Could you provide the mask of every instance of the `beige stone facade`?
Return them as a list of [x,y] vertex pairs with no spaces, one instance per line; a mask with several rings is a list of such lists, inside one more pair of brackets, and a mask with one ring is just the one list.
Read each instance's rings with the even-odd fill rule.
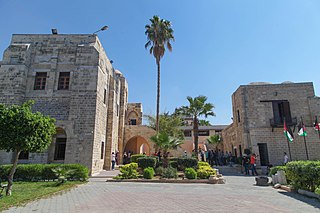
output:
[[283,132],[283,122],[286,118],[287,125],[294,130],[295,141],[289,144],[291,152],[292,160],[306,160],[307,156],[303,137],[297,135],[297,126],[302,116],[307,129],[308,136],[306,136],[309,159],[320,159],[320,140],[318,134],[313,128],[313,124],[315,117],[320,115],[320,98],[315,96],[313,85],[311,82],[303,83],[296,83],[287,82],[280,84],[256,83],[248,85],[242,85],[233,93],[232,98],[233,123],[226,128],[222,133],[225,151],[231,151],[238,156],[243,154],[244,149],[248,148],[254,153],[258,154],[258,163],[263,166],[269,163],[275,165],[281,165],[283,161],[283,153],[287,152],[289,156],[289,149],[286,138]]

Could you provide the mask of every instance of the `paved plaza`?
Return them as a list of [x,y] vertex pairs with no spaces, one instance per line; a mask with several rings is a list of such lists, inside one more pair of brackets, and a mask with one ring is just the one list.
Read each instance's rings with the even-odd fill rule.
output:
[[262,187],[254,186],[254,177],[232,176],[226,176],[227,183],[219,185],[199,184],[175,184],[143,183],[107,183],[104,178],[97,178],[91,179],[89,183],[78,187],[67,192],[64,192],[55,196],[30,203],[23,207],[16,208],[12,208],[6,212],[37,213],[51,213],[102,212],[234,212],[295,212],[299,213],[304,212],[320,212],[320,202],[314,199],[308,198],[294,193],[290,193],[282,190],[276,190],[271,187]]

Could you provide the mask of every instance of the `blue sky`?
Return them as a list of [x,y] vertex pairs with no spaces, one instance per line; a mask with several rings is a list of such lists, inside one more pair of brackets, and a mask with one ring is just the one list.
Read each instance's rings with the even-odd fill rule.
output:
[[67,1],[59,0],[51,1],[35,0],[29,1],[19,0],[0,0],[0,18],[1,22],[0,35],[0,51],[1,55],[9,44],[12,34],[32,34],[51,33],[51,28],[57,28],[59,33],[63,34],[92,33],[104,25],[108,25],[110,30],[99,33],[99,37],[107,53],[108,57],[114,61],[114,67],[120,70],[127,78],[129,85],[129,102],[142,102],[145,114],[155,113],[156,101],[156,66],[154,58],[143,48],[146,41],[145,31],[144,27],[153,15],[157,15],[172,22],[176,40],[173,44],[173,53],[167,52],[161,62],[161,111],[173,111],[175,107],[187,104],[186,96],[193,96],[203,95],[207,96],[209,102],[214,103],[216,116],[210,119],[212,124],[230,124],[232,115],[231,94],[241,85],[259,81],[277,83],[285,81],[301,82],[310,81],[314,82],[316,94],[320,95],[320,79],[319,74],[320,62],[320,1],[304,0],[232,0],[227,1],[215,0],[166,0],[156,1],[152,0],[82,1]]

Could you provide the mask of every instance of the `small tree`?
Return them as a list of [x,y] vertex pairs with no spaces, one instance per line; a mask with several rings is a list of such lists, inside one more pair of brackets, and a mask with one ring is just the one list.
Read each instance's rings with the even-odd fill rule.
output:
[[6,195],[9,196],[11,195],[13,181],[13,177],[17,167],[18,162],[18,158],[21,152],[21,151],[30,152],[39,152],[45,150],[49,146],[52,141],[52,137],[55,132],[55,119],[43,115],[39,112],[33,113],[31,107],[34,103],[34,101],[28,101],[21,105],[22,106],[16,105],[7,106],[0,104],[0,149],[13,152],[14,154],[13,165],[8,177],[8,186],[6,191]]
[[166,167],[168,166],[168,151],[172,149],[175,149],[183,143],[180,139],[169,136],[168,134],[164,132],[161,132],[155,135],[150,138],[157,146],[158,147],[162,150],[163,154],[163,166]]

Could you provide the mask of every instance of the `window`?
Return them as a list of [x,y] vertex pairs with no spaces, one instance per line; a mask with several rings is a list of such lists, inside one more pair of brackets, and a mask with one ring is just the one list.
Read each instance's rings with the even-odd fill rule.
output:
[[68,90],[69,88],[70,76],[70,72],[60,72],[59,76],[58,85],[58,90]]
[[129,125],[137,125],[136,119],[130,119],[129,121]]
[[284,119],[286,119],[286,122],[291,125],[292,121],[290,109],[289,102],[287,101],[272,101],[273,111],[274,119],[274,123],[277,124],[282,124],[284,123]]
[[101,142],[101,159],[105,158],[104,157],[104,142]]
[[105,88],[104,91],[103,103],[106,104],[106,102],[107,90]]
[[66,142],[66,138],[56,138],[55,151],[54,160],[64,160],[65,158]]
[[184,136],[187,137],[191,137],[192,136],[191,131],[192,130],[185,130],[184,132]]
[[239,123],[240,121],[240,113],[238,109],[237,111],[237,117]]
[[46,72],[37,72],[36,75],[35,79],[34,90],[45,90],[45,89],[47,74]]
[[25,151],[21,151],[18,158],[20,160],[28,160],[29,158],[29,152]]
[[199,131],[198,134],[200,136],[209,136],[209,131],[207,130],[203,131]]

